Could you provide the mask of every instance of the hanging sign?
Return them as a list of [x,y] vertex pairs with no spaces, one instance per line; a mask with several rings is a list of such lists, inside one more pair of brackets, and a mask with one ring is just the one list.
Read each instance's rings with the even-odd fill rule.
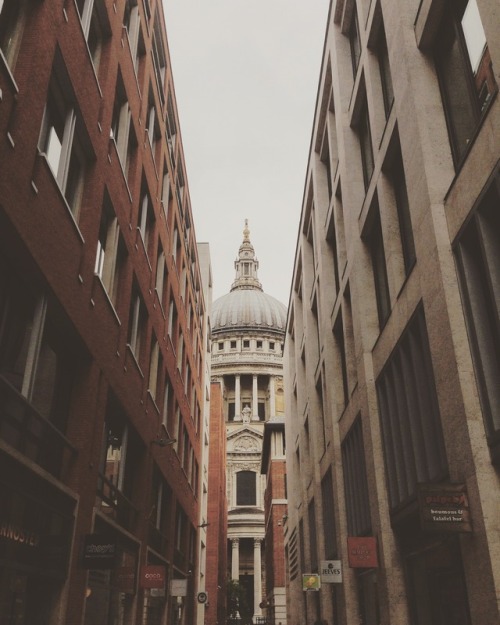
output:
[[170,583],[170,592],[171,596],[182,597],[187,595],[187,579],[172,579]]
[[465,484],[418,484],[418,494],[421,528],[425,531],[454,532],[472,532],[468,499]]
[[348,554],[349,566],[352,568],[378,568],[378,563],[376,539],[375,537],[347,537],[348,549]]
[[309,573],[302,575],[302,591],[319,591],[321,586],[321,580],[318,574]]
[[116,540],[112,537],[96,534],[89,534],[84,537],[83,564],[84,568],[99,569],[110,569],[114,568],[117,550]]
[[320,561],[320,574],[322,583],[342,583],[342,565],[340,560],[330,560],[326,561]]
[[141,568],[140,583],[141,588],[158,589],[163,589],[165,585],[165,566],[161,565],[145,565]]

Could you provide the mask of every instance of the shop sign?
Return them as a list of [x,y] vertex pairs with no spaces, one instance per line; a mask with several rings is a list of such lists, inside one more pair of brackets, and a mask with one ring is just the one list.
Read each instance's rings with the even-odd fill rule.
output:
[[326,561],[320,561],[320,574],[322,583],[342,583],[342,566],[340,560],[330,560]]
[[468,499],[465,484],[434,484],[419,484],[418,491],[420,518],[422,530],[427,531],[452,532],[472,532]]
[[187,579],[172,579],[170,583],[170,592],[171,596],[182,597],[187,595]]
[[83,565],[85,568],[100,569],[110,569],[114,568],[117,550],[116,540],[108,536],[97,534],[85,535],[84,542]]
[[348,556],[349,566],[352,568],[378,568],[377,546],[375,537],[347,537],[348,549]]
[[321,586],[321,579],[319,574],[308,573],[302,575],[302,591],[319,591]]
[[117,586],[120,591],[124,593],[132,595],[135,594],[135,567],[129,566],[117,568],[116,573]]
[[158,589],[163,589],[165,585],[165,566],[161,565],[146,565],[141,568],[140,583],[141,588]]
[[4,538],[9,541],[32,548],[38,546],[40,542],[40,537],[38,533],[32,530],[17,524],[8,522],[9,521],[0,521],[0,538]]

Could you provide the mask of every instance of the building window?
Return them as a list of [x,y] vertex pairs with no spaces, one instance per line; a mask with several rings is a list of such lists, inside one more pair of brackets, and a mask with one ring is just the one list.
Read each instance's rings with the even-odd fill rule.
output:
[[161,378],[163,373],[163,361],[157,340],[153,335],[150,356],[150,363],[148,389],[154,401],[158,398],[158,394],[160,387]]
[[335,515],[334,511],[333,488],[332,471],[330,467],[321,481],[321,494],[323,514],[323,530],[325,554],[323,559],[334,559],[337,555],[337,545]]
[[399,226],[405,272],[408,276],[416,261],[416,256],[407,190],[405,174],[400,150],[398,145],[398,150],[390,169],[389,176],[393,188],[396,204]]
[[499,209],[500,203],[500,177],[498,176],[484,196],[475,212],[456,242],[455,251],[459,273],[462,296],[474,365],[488,441],[494,461],[500,464],[500,391],[498,383],[500,376],[500,328],[498,320],[500,315],[500,247],[499,243],[500,223]]
[[165,85],[166,63],[166,57],[163,42],[162,34],[159,17],[159,12],[156,10],[153,35],[153,64],[158,91],[163,104],[165,100]]
[[228,421],[233,421],[235,416],[235,403],[234,401],[232,402],[228,402]]
[[359,27],[356,8],[354,8],[351,24],[349,31],[349,38],[351,54],[351,58],[354,78],[356,77],[357,71],[359,64],[361,53],[361,45],[360,38]]
[[461,162],[475,133],[483,113],[492,96],[498,89],[495,79],[488,47],[476,0],[455,0],[448,3],[434,47],[434,57],[442,95],[455,167]]
[[146,254],[150,259],[154,240],[154,226],[155,222],[153,209],[149,193],[144,183],[143,187],[141,204],[139,217],[138,228]]
[[314,572],[318,571],[318,560],[317,539],[316,524],[315,503],[313,498],[308,506],[308,516],[309,538],[309,544],[311,567],[310,571]]
[[[6,273],[1,266],[0,271],[0,382],[2,387],[15,389],[16,393],[25,398],[43,420],[49,421],[59,430],[64,432],[66,427],[74,368],[73,359],[66,348],[67,338],[63,337],[61,327],[45,296],[35,296],[10,273]],[[30,432],[29,411],[25,411],[25,423],[23,432],[29,432],[34,439],[25,445],[36,447],[40,432]],[[12,397],[13,406],[17,401]]]
[[274,341],[270,341],[269,344],[269,350],[271,351],[275,351],[275,343]]
[[235,340],[231,340],[230,343],[230,348],[232,349],[236,349],[237,347],[237,342]]
[[253,471],[239,471],[236,475],[236,505],[256,506],[256,480],[257,474]]
[[220,351],[224,351],[224,342],[220,341],[222,342],[218,342],[218,350]]
[[261,340],[257,340],[256,343],[256,348],[258,349],[262,349],[263,347],[263,341]]
[[260,421],[265,421],[266,415],[266,406],[265,402],[258,402],[258,416]]
[[335,345],[338,365],[336,369],[337,374],[336,379],[340,379],[342,384],[340,397],[343,399],[340,405],[340,412],[343,412],[349,400],[349,384],[347,370],[347,363],[344,333],[344,326],[342,312],[340,312],[333,328],[333,334]]
[[80,18],[84,34],[96,73],[98,70],[103,40],[106,35],[110,34],[110,29],[105,6],[103,0],[76,0],[76,4]]
[[391,306],[386,263],[383,237],[378,202],[377,198],[375,197],[370,216],[371,222],[369,226],[368,232],[364,237],[368,245],[370,252],[375,288],[379,326],[381,330],[383,328],[391,312]]
[[444,478],[447,472],[447,464],[434,379],[433,370],[423,308],[419,306],[377,380],[376,385],[382,430],[383,444],[388,485],[390,511],[395,511],[397,507],[416,498],[418,482],[429,482]]
[[21,42],[26,16],[28,0],[0,0],[0,49],[11,70],[15,65]]
[[156,163],[158,159],[157,151],[160,144],[159,140],[161,136],[156,109],[154,101],[153,91],[150,86],[148,106],[147,127],[147,133],[153,157]]
[[126,256],[126,250],[125,245],[121,237],[117,218],[113,209],[110,198],[106,192],[104,197],[97,245],[95,267],[94,272],[100,279],[114,306],[116,307],[118,297],[121,271],[124,265]]
[[382,26],[377,46],[377,52],[381,82],[383,97],[384,107],[386,118],[388,118],[394,101],[394,94],[388,53],[387,44],[384,28]]
[[137,0],[125,0],[125,4],[123,20],[123,25],[128,37],[130,50],[132,55],[132,58],[135,59],[137,48],[138,36],[140,29],[140,24],[139,13],[137,5]]
[[170,160],[173,167],[175,164],[175,158],[176,136],[176,132],[177,134],[175,115],[173,103],[171,95],[169,93],[167,101],[167,106],[166,125],[167,143],[169,154]]
[[361,416],[358,416],[342,443],[342,462],[344,478],[348,532],[349,536],[359,536],[368,535],[371,530],[371,523],[369,501],[369,493],[366,472]]
[[146,328],[146,322],[147,318],[146,309],[141,297],[140,297],[137,286],[134,286],[131,301],[131,305],[129,319],[128,344],[138,364],[140,361],[141,348],[143,344]]
[[110,132],[110,136],[114,141],[116,145],[116,149],[121,163],[124,170],[127,160],[127,154],[129,143],[129,135],[131,124],[131,117],[130,110],[121,74],[119,73],[116,86]]
[[248,339],[244,339],[243,342],[243,348],[245,349],[249,349],[250,347],[250,340]]
[[58,69],[54,68],[50,80],[48,96],[43,118],[39,142],[39,149],[46,159],[70,210],[75,220],[78,221],[79,212],[84,182],[85,171],[88,158],[83,149],[83,129],[79,115],[74,106],[74,96],[68,92],[68,88],[63,89],[61,84],[70,84],[67,76],[63,77],[65,70],[57,58]]
[[365,189],[367,191],[374,169],[374,161],[370,123],[367,103],[365,98],[361,111],[357,128],[362,161],[363,177]]
[[159,244],[158,248],[156,268],[156,273],[155,288],[159,303],[164,310],[164,298],[166,278],[166,261],[162,246]]

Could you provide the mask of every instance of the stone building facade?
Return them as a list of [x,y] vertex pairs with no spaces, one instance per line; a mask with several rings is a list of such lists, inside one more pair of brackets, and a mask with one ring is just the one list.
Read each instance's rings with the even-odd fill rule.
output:
[[228,521],[228,559],[230,578],[239,582],[245,589],[247,605],[241,607],[242,617],[252,617],[255,621],[263,616],[263,605],[266,595],[266,581],[263,554],[264,528],[264,505],[265,477],[261,475],[261,459],[265,423],[274,416],[284,414],[284,401],[282,351],[286,314],[286,307],[271,296],[264,293],[258,277],[258,263],[246,223],[236,263],[236,277],[230,292],[214,301],[212,313],[212,377],[221,383],[223,391],[223,409],[226,422],[227,444],[226,452]]
[[[500,268],[500,98],[500,17],[497,0],[334,0],[330,6],[289,306],[285,351],[287,467],[289,507],[286,531],[289,619],[294,625],[324,619],[330,624],[493,625],[499,622],[500,570],[500,386],[499,282]],[[318,591],[302,590],[302,573],[326,577]],[[330,562],[342,575],[322,575]]]

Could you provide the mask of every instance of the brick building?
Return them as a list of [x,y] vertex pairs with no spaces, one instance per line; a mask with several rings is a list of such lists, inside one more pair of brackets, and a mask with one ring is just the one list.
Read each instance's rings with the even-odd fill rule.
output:
[[[285,344],[287,468],[289,507],[286,534],[290,623],[352,623],[396,625],[495,625],[499,622],[500,570],[498,559],[500,544],[500,335],[499,331],[500,273],[500,100],[500,18],[498,0],[333,0],[330,7],[303,200]],[[322,572],[321,561],[328,561],[343,574],[329,576],[318,591],[303,591],[301,575]]]
[[[56,623],[76,625],[194,622],[198,564],[200,471],[204,400],[203,375],[208,326],[161,2],[157,0],[1,0],[0,9],[0,621],[25,625]],[[179,598],[170,596],[171,580],[179,580],[177,594]]]

